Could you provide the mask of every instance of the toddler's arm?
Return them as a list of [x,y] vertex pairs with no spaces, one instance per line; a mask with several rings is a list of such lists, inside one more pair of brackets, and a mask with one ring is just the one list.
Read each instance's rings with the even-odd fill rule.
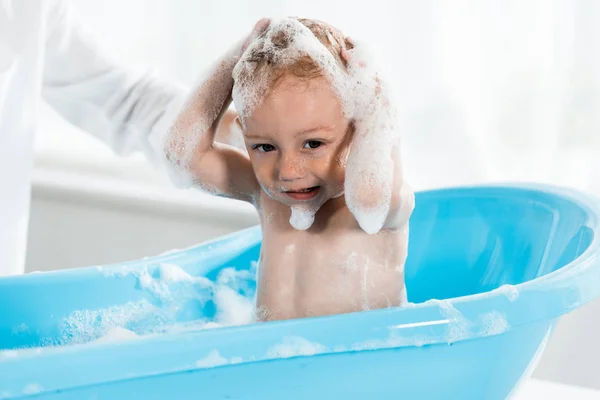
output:
[[354,135],[347,162],[345,185],[345,196],[348,207],[363,230],[371,235],[382,229],[399,229],[406,225],[414,207],[414,195],[411,188],[404,180],[400,156],[400,141],[398,131],[396,111],[387,86],[376,69],[375,65],[362,47],[356,46],[351,51],[344,50],[342,56],[347,60],[351,76],[355,81],[360,82],[353,94],[355,99],[354,112]]
[[191,93],[167,136],[164,144],[167,157],[174,166],[182,169],[191,176],[195,184],[214,194],[252,202],[259,188],[248,157],[241,151],[231,146],[216,142],[215,138],[220,121],[231,103],[231,95],[233,84],[232,71],[239,58],[251,40],[261,33],[268,25],[268,20],[261,20],[249,36],[229,50],[217,63],[208,74]]

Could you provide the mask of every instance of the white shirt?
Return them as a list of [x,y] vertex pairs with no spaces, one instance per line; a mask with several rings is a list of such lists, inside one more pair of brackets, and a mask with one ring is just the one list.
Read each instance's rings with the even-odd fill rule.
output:
[[30,201],[30,190],[34,142],[40,102],[45,101],[71,123],[100,138],[119,154],[127,154],[133,151],[143,151],[152,162],[160,158],[149,138],[158,137],[167,129],[185,94],[183,88],[172,83],[160,82],[150,76],[127,69],[113,60],[73,19],[65,2],[58,0],[0,0],[0,275],[23,274]]

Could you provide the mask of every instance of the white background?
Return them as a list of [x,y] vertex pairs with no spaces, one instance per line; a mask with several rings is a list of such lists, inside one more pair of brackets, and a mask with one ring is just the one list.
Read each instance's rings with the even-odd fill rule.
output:
[[[475,182],[516,180],[551,182],[599,192],[600,163],[596,162],[600,141],[600,36],[597,22],[600,18],[600,3],[593,1],[512,0],[490,1],[371,1],[367,3],[316,0],[294,1],[263,0],[250,2],[241,0],[220,1],[149,0],[105,1],[77,0],[73,5],[100,39],[126,63],[153,69],[190,86],[202,70],[243,34],[261,17],[302,16],[324,20],[378,49],[387,67],[401,113],[406,173],[414,187],[423,188]],[[113,160],[106,149],[46,117],[38,143],[38,155],[59,154],[64,158],[79,154],[86,160]]]

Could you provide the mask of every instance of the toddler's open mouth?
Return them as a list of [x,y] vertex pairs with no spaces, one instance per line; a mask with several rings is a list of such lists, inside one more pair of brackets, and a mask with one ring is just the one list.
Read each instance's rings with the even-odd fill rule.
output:
[[285,191],[285,194],[295,200],[304,201],[309,200],[315,197],[317,194],[320,188],[320,186],[316,186],[314,187],[313,187],[302,189],[295,191]]

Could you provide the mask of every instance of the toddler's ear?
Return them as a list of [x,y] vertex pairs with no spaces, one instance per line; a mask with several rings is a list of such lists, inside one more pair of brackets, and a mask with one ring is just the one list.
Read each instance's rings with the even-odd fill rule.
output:
[[243,131],[243,125],[242,123],[239,115],[237,115],[234,120],[238,128]]

